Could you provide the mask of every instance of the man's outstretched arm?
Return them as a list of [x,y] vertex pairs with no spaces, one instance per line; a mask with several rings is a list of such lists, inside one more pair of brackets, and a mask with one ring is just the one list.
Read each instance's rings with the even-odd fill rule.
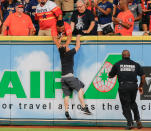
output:
[[59,48],[61,44],[61,42],[59,42],[57,36],[54,36],[52,37],[55,44],[56,44],[57,48]]
[[76,52],[79,50],[80,46],[80,36],[82,35],[77,35],[76,40],[76,47],[75,48]]
[[67,38],[65,45],[67,48],[71,42],[72,37],[72,33],[68,35]]

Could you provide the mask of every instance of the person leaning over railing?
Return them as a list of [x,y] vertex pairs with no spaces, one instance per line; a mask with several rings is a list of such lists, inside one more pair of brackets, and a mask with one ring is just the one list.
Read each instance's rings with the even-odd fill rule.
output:
[[67,37],[66,41],[63,45],[65,46],[63,47],[68,47],[68,46],[71,42],[72,36],[72,32],[71,27],[68,23],[63,21],[64,20],[59,20],[59,22],[58,20],[56,24],[57,30],[53,30],[52,32],[52,36],[55,44],[58,45],[60,45],[62,43],[62,39],[65,37]]
[[35,30],[35,29],[32,22],[30,17],[27,15],[23,13],[24,7],[25,6],[21,3],[17,3],[16,6],[16,12],[12,14],[9,15],[3,24],[2,33],[2,35],[20,36],[24,36],[33,35],[33,34]]

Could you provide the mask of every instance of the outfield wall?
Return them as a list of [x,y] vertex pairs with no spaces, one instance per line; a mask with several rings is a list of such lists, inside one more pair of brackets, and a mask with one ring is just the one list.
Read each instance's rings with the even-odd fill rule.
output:
[[[75,74],[80,80],[84,82],[85,86],[84,90],[85,94],[84,93],[85,100],[90,110],[93,114],[90,116],[85,115],[80,111],[81,107],[78,99],[77,92],[74,91],[70,99],[69,111],[73,119],[72,121],[67,121],[64,115],[63,96],[60,80],[61,78],[61,68],[59,54],[56,47],[53,43],[50,37],[10,37],[0,37],[0,110],[1,124],[42,125],[82,125],[97,126],[122,125],[125,121],[122,112],[118,94],[118,85],[117,78],[109,79],[108,74],[112,67],[112,65],[121,59],[121,53],[123,49],[127,49],[130,51],[132,59],[140,63],[143,67],[146,74],[146,83],[144,87],[144,96],[137,95],[137,101],[141,117],[146,126],[151,126],[151,38],[143,36],[135,37],[94,37],[96,36],[88,37],[81,37],[81,47],[79,51],[75,56]],[[75,39],[74,37],[70,46],[71,48],[75,46]]]

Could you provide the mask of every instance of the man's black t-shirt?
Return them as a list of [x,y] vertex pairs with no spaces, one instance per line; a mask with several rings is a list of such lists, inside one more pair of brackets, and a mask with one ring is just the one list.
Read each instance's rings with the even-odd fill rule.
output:
[[75,48],[72,49],[67,52],[66,51],[65,53],[63,48],[59,48],[61,62],[62,68],[62,75],[65,75],[69,73],[73,73],[74,60],[74,56],[76,53],[76,52]]
[[[73,12],[71,19],[71,21],[75,23],[75,27],[73,32],[73,36],[74,35],[80,34],[83,35],[85,34],[81,31],[83,30],[87,30],[89,27],[91,22],[94,21],[94,16],[91,11],[90,11],[86,9],[84,13],[79,13],[79,11],[77,10]],[[93,31],[94,33],[93,29],[89,34],[86,35],[93,35]]]
[[128,58],[124,59],[116,63],[113,67],[110,73],[109,72],[109,76],[114,77],[116,74],[118,77],[118,81],[121,82],[127,82],[125,81],[133,82],[137,82],[137,75],[141,76],[145,74],[144,73],[142,67],[137,63],[133,61]]

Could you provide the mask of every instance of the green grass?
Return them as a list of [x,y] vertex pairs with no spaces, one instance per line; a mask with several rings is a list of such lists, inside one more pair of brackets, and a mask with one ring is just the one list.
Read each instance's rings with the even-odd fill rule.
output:
[[[126,131],[124,130],[115,130],[116,129],[110,130],[105,130],[103,129],[101,130],[101,126],[100,129],[71,129],[57,128],[8,128],[2,127],[1,129],[0,127],[0,131],[112,131],[114,130],[114,131]],[[132,129],[131,131],[133,131]]]

